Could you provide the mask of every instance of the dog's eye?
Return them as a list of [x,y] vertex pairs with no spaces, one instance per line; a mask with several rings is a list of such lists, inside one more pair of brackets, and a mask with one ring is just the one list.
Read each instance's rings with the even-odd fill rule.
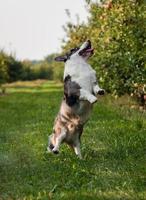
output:
[[75,48],[74,48],[70,50],[71,53],[75,51]]

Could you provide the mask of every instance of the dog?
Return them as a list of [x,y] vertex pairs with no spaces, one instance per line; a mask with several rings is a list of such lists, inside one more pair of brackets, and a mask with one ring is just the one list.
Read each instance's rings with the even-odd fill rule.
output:
[[98,86],[96,77],[96,73],[94,69],[87,63],[88,59],[93,55],[94,51],[91,45],[91,41],[89,39],[80,46],[82,47],[77,47],[71,50],[63,56],[59,56],[55,58],[56,61],[65,63],[64,76],[64,96],[61,105],[60,110],[55,120],[54,124],[53,133],[49,137],[48,147],[47,150],[56,154],[59,153],[59,149],[60,145],[64,142],[68,144],[74,151],[76,155],[80,158],[82,158],[80,147],[80,143],[84,125],[88,121],[93,105],[97,100],[97,94],[102,95],[106,92]]

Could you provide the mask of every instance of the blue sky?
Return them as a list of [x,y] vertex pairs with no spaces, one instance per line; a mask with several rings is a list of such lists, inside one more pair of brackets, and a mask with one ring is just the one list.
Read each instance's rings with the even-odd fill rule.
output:
[[6,51],[15,53],[18,59],[43,59],[47,55],[51,53],[58,52],[60,49],[61,43],[61,39],[65,37],[65,34],[62,27],[69,20],[66,14],[65,9],[69,9],[71,13],[72,19],[74,22],[76,18],[76,14],[79,14],[81,21],[86,20],[87,16],[87,12],[85,8],[85,0],[0,0],[0,48]]

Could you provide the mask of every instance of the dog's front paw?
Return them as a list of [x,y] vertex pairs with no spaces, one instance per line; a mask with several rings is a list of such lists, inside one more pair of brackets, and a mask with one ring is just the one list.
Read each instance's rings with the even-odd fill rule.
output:
[[91,95],[90,97],[89,95],[88,101],[92,104],[96,102],[97,100],[97,98],[95,96]]
[[98,91],[97,94],[102,95],[106,94],[105,93],[105,90],[102,89]]

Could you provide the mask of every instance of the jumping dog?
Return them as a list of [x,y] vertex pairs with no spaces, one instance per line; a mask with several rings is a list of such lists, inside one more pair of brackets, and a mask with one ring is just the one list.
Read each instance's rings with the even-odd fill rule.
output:
[[81,45],[81,47],[77,47],[71,50],[63,56],[59,56],[55,58],[56,61],[65,63],[64,78],[64,96],[61,105],[60,110],[55,120],[54,124],[53,133],[49,137],[48,147],[47,150],[56,154],[59,153],[60,144],[64,142],[74,149],[75,154],[80,158],[82,158],[80,147],[80,143],[81,137],[83,130],[85,124],[89,118],[93,105],[97,100],[97,94],[102,95],[104,94],[104,90],[100,88],[97,82],[95,70],[87,63],[89,57],[93,56],[94,49],[92,48],[90,40],[88,40]]

